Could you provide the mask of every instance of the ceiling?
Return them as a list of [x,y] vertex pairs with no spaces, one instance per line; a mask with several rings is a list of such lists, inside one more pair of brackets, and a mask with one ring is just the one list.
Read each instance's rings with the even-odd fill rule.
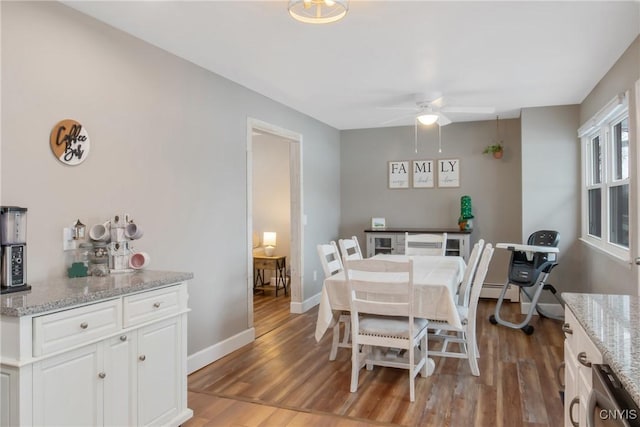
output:
[[287,14],[287,1],[182,1],[62,1],[67,5],[338,129],[370,128],[413,124],[413,117],[394,120],[412,111],[388,108],[396,106],[414,107],[414,93],[442,92],[446,105],[470,107],[495,107],[496,114],[446,114],[454,121],[483,120],[519,117],[521,107],[580,104],[640,32],[640,2],[586,1],[498,1],[352,1],[346,18],[336,23],[318,26],[296,22]]

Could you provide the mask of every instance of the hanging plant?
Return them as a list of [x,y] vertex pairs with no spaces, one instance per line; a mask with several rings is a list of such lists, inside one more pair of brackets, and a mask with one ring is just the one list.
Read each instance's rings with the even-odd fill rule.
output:
[[487,146],[484,150],[482,154],[493,154],[494,158],[498,159],[502,158],[503,154],[503,146],[499,143],[496,144]]
[[495,143],[486,147],[483,152],[483,154],[487,154],[491,153],[495,159],[500,159],[503,157],[503,147],[502,142],[504,142],[500,139],[499,132],[499,116],[496,116],[496,132]]

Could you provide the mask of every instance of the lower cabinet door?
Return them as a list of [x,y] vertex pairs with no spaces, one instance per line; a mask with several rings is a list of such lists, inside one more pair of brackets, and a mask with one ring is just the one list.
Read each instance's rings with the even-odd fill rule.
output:
[[564,345],[565,363],[565,367],[564,371],[565,377],[564,404],[564,423],[565,427],[572,427],[573,425],[572,420],[578,422],[580,418],[580,406],[581,402],[571,404],[575,398],[579,398],[578,379],[578,368],[575,356],[571,348],[567,343],[566,339]]
[[132,426],[137,424],[136,401],[136,333],[131,332],[111,338],[103,343],[104,347],[104,426]]
[[169,421],[178,414],[180,406],[180,389],[181,385],[180,368],[182,363],[180,353],[180,319],[176,317],[147,326],[138,330],[137,359],[138,385],[137,389],[138,419],[137,425],[158,425]]
[[102,402],[101,369],[102,363],[98,343],[84,347],[35,363],[33,367],[33,424],[44,426],[89,426],[102,425],[103,416],[102,411]]

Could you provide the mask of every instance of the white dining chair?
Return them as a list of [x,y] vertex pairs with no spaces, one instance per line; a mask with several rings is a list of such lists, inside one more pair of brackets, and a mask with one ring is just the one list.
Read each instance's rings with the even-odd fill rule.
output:
[[405,234],[405,255],[437,255],[444,256],[446,252],[447,233],[437,234],[411,234],[407,232]]
[[349,239],[339,239],[339,245],[343,260],[345,258],[352,260],[364,259],[357,237],[353,236]]
[[483,248],[485,243],[484,239],[480,239],[474,246],[470,255],[469,260],[465,269],[464,275],[459,287],[457,295],[457,304],[468,307],[469,303],[470,293],[473,280]]
[[[437,338],[443,341],[441,350],[429,350],[427,355],[438,357],[448,357],[468,359],[471,371],[474,376],[479,376],[478,357],[478,349],[476,331],[476,317],[479,298],[487,272],[489,264],[493,255],[494,249],[491,244],[487,244],[484,249],[475,275],[471,289],[470,300],[468,308],[458,304],[457,309],[462,325],[461,329],[445,321],[435,320],[430,320],[429,327],[440,331],[436,334],[430,335],[430,338]],[[448,343],[458,343],[460,351],[456,352],[452,351],[448,351]],[[456,335],[451,335],[452,331]]]
[[[352,351],[351,392],[356,392],[358,388],[359,370],[366,365],[368,370],[375,366],[400,368],[409,370],[410,394],[410,401],[415,402],[415,378],[419,372],[423,377],[427,377],[427,319],[414,318],[413,307],[413,261],[400,262],[371,259],[359,260],[350,260],[343,258],[344,267],[350,291]],[[389,358],[382,354],[389,349],[399,349],[407,351],[403,358],[394,352]]]
[[[318,254],[320,258],[324,273],[326,278],[330,277],[335,274],[343,271],[343,266],[336,242],[334,240],[327,244],[318,244],[317,247]],[[329,357],[331,361],[336,360],[338,348],[351,348],[350,337],[350,314],[347,312],[342,312],[333,328],[332,344]],[[344,331],[342,339],[340,341],[340,327],[342,323]]]

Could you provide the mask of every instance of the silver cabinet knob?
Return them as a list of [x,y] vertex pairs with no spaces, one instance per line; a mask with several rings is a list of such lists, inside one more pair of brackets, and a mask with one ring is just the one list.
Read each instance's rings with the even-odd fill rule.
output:
[[159,308],[161,304],[161,302],[157,302],[153,304],[154,309],[155,308]]
[[98,375],[98,376],[100,379],[104,379],[106,377],[106,373],[102,372],[101,371]]
[[88,323],[86,322],[82,322],[80,325],[81,329],[87,329],[88,327]]
[[140,355],[139,358],[140,361],[144,361],[146,360],[146,356],[144,355]]
[[566,323],[565,322],[562,326],[562,331],[566,334],[573,334],[573,330],[571,328],[570,324]]
[[583,366],[591,368],[591,363],[588,359],[586,352],[581,352],[577,355],[577,359]]
[[121,337],[120,335],[120,340],[124,342],[125,341],[127,340],[127,336],[126,335],[122,335]]

